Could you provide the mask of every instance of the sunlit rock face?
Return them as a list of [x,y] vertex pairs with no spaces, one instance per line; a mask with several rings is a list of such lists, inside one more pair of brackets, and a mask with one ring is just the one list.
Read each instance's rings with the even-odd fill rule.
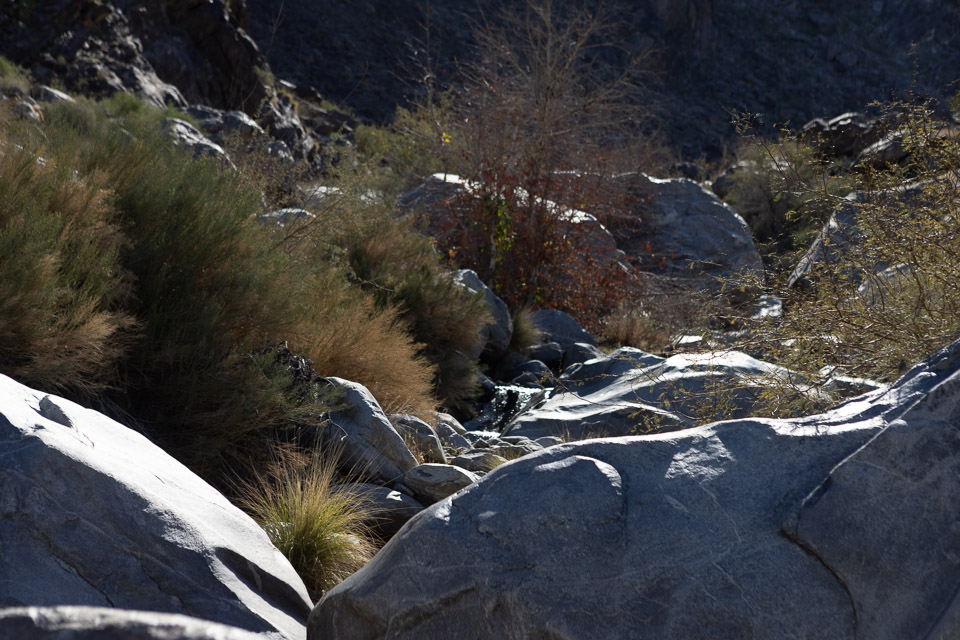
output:
[[307,638],[541,637],[562,638],[852,638],[955,637],[960,631],[956,595],[960,580],[960,508],[955,499],[960,487],[960,343],[956,343],[911,370],[891,388],[870,392],[823,414],[795,420],[737,420],[656,436],[594,440],[555,446],[499,467],[477,483],[415,516],[368,566],[327,594],[312,611]]

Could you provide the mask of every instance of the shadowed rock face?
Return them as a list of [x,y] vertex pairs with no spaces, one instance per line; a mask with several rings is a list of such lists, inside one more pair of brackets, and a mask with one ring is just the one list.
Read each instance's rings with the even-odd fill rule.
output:
[[311,604],[301,579],[254,521],[228,502],[222,495],[144,437],[102,415],[65,400],[32,390],[0,375],[0,571],[0,607],[76,605],[177,613],[231,625],[277,639],[301,637]]
[[88,607],[63,606],[59,607],[27,607],[0,610],[0,640],[130,640],[259,640],[262,636],[239,629],[182,615]]
[[95,96],[110,95],[120,90],[135,93],[158,105],[186,106],[187,102],[200,103],[223,109],[240,109],[250,114],[256,113],[269,92],[257,70],[267,68],[265,59],[245,30],[246,15],[243,3],[220,0],[167,0],[163,1],[113,0],[106,2],[79,2],[75,0],[52,0],[32,3],[10,3],[24,7],[0,8],[0,52],[29,69],[40,81],[48,83],[58,78],[70,91]]
[[960,630],[955,595],[960,584],[960,509],[955,498],[960,487],[960,342],[911,370],[891,388],[866,394],[823,414],[793,421],[741,420],[657,436],[589,441],[553,447],[500,467],[478,483],[418,514],[367,567],[327,594],[312,612],[308,628],[309,639],[458,637],[465,638],[853,638],[956,637]]
[[[960,52],[954,43],[960,23],[960,5],[930,0],[878,0],[871,2],[828,3],[816,0],[611,0],[603,4],[612,12],[614,42],[633,54],[652,49],[656,54],[652,69],[658,76],[653,88],[662,103],[661,111],[670,140],[692,157],[722,155],[724,143],[735,135],[730,111],[759,114],[771,130],[784,123],[797,127],[817,116],[828,116],[858,108],[887,96],[892,88],[906,93],[913,85],[919,94],[936,94],[955,78]],[[437,0],[427,3],[380,0],[304,0],[295,3],[279,0],[250,1],[251,32],[269,58],[271,66],[280,76],[317,87],[329,99],[349,105],[364,117],[384,121],[423,92],[422,82],[428,70],[444,84],[456,77],[455,61],[469,58],[476,25],[497,18],[497,8],[512,0]],[[429,69],[424,69],[426,44],[430,43]]]

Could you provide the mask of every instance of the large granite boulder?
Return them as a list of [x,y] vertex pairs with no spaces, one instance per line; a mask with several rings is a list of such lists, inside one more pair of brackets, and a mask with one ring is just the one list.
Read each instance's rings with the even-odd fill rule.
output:
[[606,356],[575,365],[564,372],[552,394],[545,401],[514,418],[504,431],[504,435],[535,439],[546,436],[560,436],[570,439],[631,435],[685,428],[714,419],[747,417],[763,392],[772,386],[790,383],[792,373],[788,370],[739,352],[727,351],[681,354],[663,358],[631,348],[623,348]]
[[352,472],[380,484],[389,485],[402,479],[405,472],[417,465],[417,461],[372,394],[360,384],[334,377],[326,378],[338,395],[337,409],[329,414],[327,422],[316,427],[315,432],[305,432],[304,437],[314,442],[318,439],[326,445],[338,451],[341,456],[341,462]]
[[311,603],[301,579],[253,520],[229,503],[222,495],[144,437],[98,413],[62,399],[32,390],[0,375],[0,526],[0,607],[78,605],[178,613],[235,626],[279,639],[301,637]]
[[630,258],[641,261],[645,268],[659,274],[676,278],[699,290],[713,293],[741,286],[744,277],[755,284],[763,279],[762,261],[749,226],[733,209],[695,182],[685,179],[658,179],[640,174],[629,174],[620,178],[637,203],[637,214],[648,223],[650,234],[619,240],[620,247]]
[[960,484],[960,341],[915,367],[890,388],[867,393],[823,414],[795,420],[740,419],[674,433],[557,445],[498,468],[477,483],[415,517],[365,568],[328,593],[313,610],[308,626],[308,640],[340,638],[506,637],[679,639],[804,638],[951,638],[960,636],[960,504],[956,499]]
[[583,329],[577,321],[569,315],[561,311],[552,309],[543,309],[530,312],[530,319],[541,332],[545,340],[558,343],[564,352],[578,342],[596,347],[596,339]]
[[29,607],[0,609],[0,640],[258,640],[262,640],[263,636],[234,627],[176,614],[77,606],[61,606],[57,607]]

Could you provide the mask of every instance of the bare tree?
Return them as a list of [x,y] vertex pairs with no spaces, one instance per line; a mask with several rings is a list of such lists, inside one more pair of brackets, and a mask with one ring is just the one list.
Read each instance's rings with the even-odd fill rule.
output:
[[[477,33],[477,59],[464,68],[465,86],[458,96],[455,135],[470,179],[479,186],[482,196],[466,204],[473,214],[457,250],[461,254],[475,252],[470,261],[513,304],[543,302],[545,288],[562,289],[566,300],[582,292],[584,273],[591,266],[570,260],[570,231],[561,224],[567,206],[602,210],[618,199],[614,189],[604,178],[640,167],[659,146],[648,143],[655,112],[646,87],[650,78],[648,52],[637,56],[614,43],[612,13],[577,2],[558,2],[554,0],[522,0],[519,10],[504,11],[494,20],[487,20]],[[593,291],[579,305],[595,303]],[[604,280],[594,273],[587,278],[597,282]]]

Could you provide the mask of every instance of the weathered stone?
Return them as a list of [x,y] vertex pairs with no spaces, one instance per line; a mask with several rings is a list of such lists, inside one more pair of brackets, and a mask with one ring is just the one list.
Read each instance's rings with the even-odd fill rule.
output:
[[763,277],[762,263],[749,226],[734,210],[695,182],[684,179],[658,179],[638,174],[632,174],[621,178],[640,203],[638,213],[648,221],[651,231],[646,237],[621,242],[620,247],[629,257],[641,259],[645,268],[654,272],[680,279],[696,289],[713,293],[740,287],[745,278],[755,283],[761,282]]
[[767,386],[790,382],[792,374],[787,370],[734,351],[681,354],[665,359],[634,349],[624,348],[602,358],[569,368],[560,378],[556,392],[536,408],[518,415],[504,431],[504,435],[522,435],[532,439],[550,435],[575,439],[639,434],[693,427],[691,416],[699,416],[701,420],[747,417],[761,393]]
[[281,208],[258,216],[259,221],[269,226],[285,227],[303,225],[316,218],[316,216],[308,211],[298,208]]
[[437,428],[437,434],[444,445],[456,450],[468,449],[471,445],[470,441],[463,435],[454,429],[449,423],[438,421]]
[[205,136],[191,124],[183,120],[175,118],[167,118],[162,121],[162,128],[170,138],[174,145],[190,150],[195,158],[207,157],[217,160],[224,166],[233,167],[233,163],[222,147]]
[[491,447],[490,451],[497,455],[509,460],[515,459],[542,449],[542,447],[536,446],[531,447],[514,444],[501,444],[496,446]]
[[547,340],[558,343],[564,349],[573,344],[580,343],[596,346],[596,339],[583,329],[575,319],[561,311],[549,309],[547,310],[538,310],[531,312],[530,319],[543,334]]
[[243,139],[250,139],[264,135],[263,129],[247,114],[238,110],[223,110],[201,105],[194,105],[187,108],[186,112],[197,120],[199,126],[209,138],[218,144],[223,144],[228,138],[235,137]]
[[439,412],[437,415],[437,422],[438,426],[444,426],[448,427],[457,433],[462,435],[467,431],[460,422],[453,416],[447,413]]
[[308,640],[327,638],[425,637],[682,638],[951,638],[960,633],[957,592],[960,585],[960,508],[956,500],[960,475],[960,342],[911,370],[891,388],[867,394],[820,415],[788,421],[755,419],[723,422],[683,432],[555,446],[496,469],[475,485],[421,513],[363,569],[327,594],[310,615]]
[[391,422],[400,434],[405,438],[408,443],[412,442],[414,447],[418,451],[424,462],[439,463],[443,464],[447,462],[440,439],[434,429],[428,424],[415,416],[403,414],[394,414],[389,417]]
[[567,345],[563,355],[562,366],[564,370],[573,365],[585,362],[592,359],[604,357],[605,353],[595,346],[588,343],[582,343],[578,342]]
[[451,464],[475,473],[485,473],[502,464],[508,462],[506,458],[495,454],[488,449],[470,451],[457,456],[451,460]]
[[471,472],[453,465],[428,463],[419,465],[407,471],[403,482],[414,491],[414,495],[423,502],[429,504],[439,501],[478,480],[477,476]]
[[177,614],[81,606],[58,606],[54,607],[29,607],[0,609],[0,640],[254,640],[263,639],[262,635],[242,630],[238,628]]
[[301,579],[254,521],[229,503],[222,495],[144,437],[98,413],[62,399],[32,390],[0,375],[0,487],[0,562],[3,568],[0,583],[0,607],[78,605],[178,613],[232,625],[276,638],[294,638],[301,635],[311,604]]
[[510,312],[504,301],[482,282],[474,271],[467,269],[462,269],[455,272],[454,277],[456,282],[470,293],[476,295],[482,295],[491,320],[485,324],[482,330],[483,336],[483,342],[478,347],[479,351],[467,355],[474,359],[483,355],[486,360],[495,361],[504,355],[509,348],[513,331],[513,324]]
[[329,424],[325,423],[314,428],[312,432],[303,434],[308,440],[318,438],[323,442],[338,449],[342,457],[342,463],[353,472],[379,483],[387,485],[402,480],[406,471],[417,465],[417,461],[391,423],[371,393],[360,384],[334,377],[326,378],[341,395],[338,399],[340,408],[329,414]]
[[67,102],[72,103],[76,100],[71,96],[61,91],[45,85],[36,85],[31,88],[31,96],[41,102],[49,103],[62,102]]
[[564,352],[560,344],[556,342],[547,342],[535,345],[526,350],[527,355],[533,360],[542,362],[546,366],[551,369],[558,369],[562,364]]

